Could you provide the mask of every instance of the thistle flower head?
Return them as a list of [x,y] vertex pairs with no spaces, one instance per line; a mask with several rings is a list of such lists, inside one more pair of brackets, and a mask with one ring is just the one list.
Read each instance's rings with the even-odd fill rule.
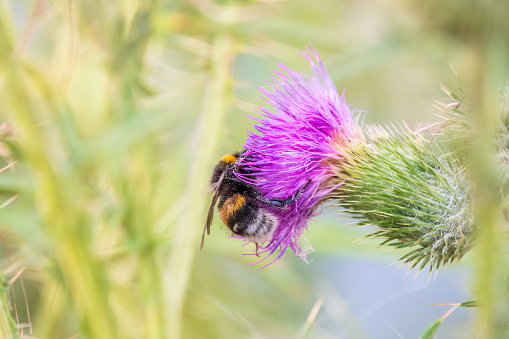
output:
[[278,218],[279,224],[268,243],[261,246],[263,252],[268,253],[263,260],[279,250],[278,260],[290,246],[297,256],[306,259],[307,251],[301,247],[300,239],[309,219],[320,213],[318,208],[333,188],[329,180],[334,173],[329,164],[341,159],[335,144],[351,138],[353,134],[354,120],[351,111],[345,101],[344,95],[339,95],[315,50],[307,48],[307,52],[300,52],[311,64],[313,71],[312,76],[296,72],[279,63],[277,72],[273,70],[272,79],[265,88],[259,88],[266,100],[274,109],[261,108],[259,112],[264,118],[260,119],[252,118],[258,123],[254,126],[258,133],[249,133],[245,146],[249,155],[239,165],[251,173],[246,175],[238,173],[239,178],[256,186],[264,198],[284,200],[297,194],[301,195],[298,200],[282,208],[267,206]]

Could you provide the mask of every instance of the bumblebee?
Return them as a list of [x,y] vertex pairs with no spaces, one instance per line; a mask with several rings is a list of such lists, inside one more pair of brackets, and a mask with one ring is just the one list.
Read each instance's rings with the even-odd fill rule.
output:
[[251,173],[237,165],[238,163],[247,156],[246,150],[223,156],[214,168],[210,182],[210,189],[214,194],[205,225],[202,238],[201,250],[204,246],[205,233],[210,234],[210,227],[213,220],[214,210],[217,200],[219,200],[218,206],[219,216],[223,222],[233,234],[240,236],[256,244],[256,252],[258,252],[258,246],[271,239],[274,231],[279,226],[279,220],[276,214],[270,211],[269,206],[277,208],[284,208],[288,205],[298,200],[309,184],[311,180],[301,189],[291,196],[284,200],[269,198],[263,198],[261,194],[255,186],[241,180],[234,174],[234,170],[239,173],[246,174]]

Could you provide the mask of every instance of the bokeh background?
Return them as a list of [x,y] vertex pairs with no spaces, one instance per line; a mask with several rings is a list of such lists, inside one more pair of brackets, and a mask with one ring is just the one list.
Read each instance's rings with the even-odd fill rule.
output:
[[[217,217],[200,253],[200,239],[211,198],[206,189],[213,165],[223,154],[241,149],[258,106],[266,105],[256,87],[264,86],[277,62],[309,74],[310,64],[296,52],[313,43],[339,92],[345,91],[347,102],[360,113],[365,123],[416,123],[438,121],[436,103],[445,97],[440,84],[453,88],[476,59],[465,37],[478,12],[475,3],[389,0],[282,0],[109,1],[2,0],[0,10],[0,118],[2,167],[12,165],[0,173],[0,231],[5,248],[0,261],[8,296],[3,298],[25,337],[48,338],[402,338],[416,338],[449,308],[431,303],[455,303],[472,299],[472,262],[469,254],[460,264],[431,275],[398,267],[397,258],[402,254],[378,248],[375,241],[362,239],[370,230],[356,228],[353,220],[326,206],[322,215],[311,221],[305,237],[314,250],[305,264],[290,252],[269,267],[258,270],[250,246],[229,237]],[[471,336],[476,310],[458,308],[442,325],[436,338],[463,338]],[[308,318],[315,306],[316,318]]]

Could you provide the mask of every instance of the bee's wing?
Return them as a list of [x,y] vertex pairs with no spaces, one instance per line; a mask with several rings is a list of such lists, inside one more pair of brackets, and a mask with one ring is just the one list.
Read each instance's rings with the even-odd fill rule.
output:
[[215,205],[219,197],[221,188],[222,182],[224,178],[225,172],[223,172],[220,177],[216,186],[216,190],[212,200],[211,206],[210,206],[205,226],[203,232],[200,250],[202,250],[204,246],[205,233],[210,234],[210,227],[212,223]]

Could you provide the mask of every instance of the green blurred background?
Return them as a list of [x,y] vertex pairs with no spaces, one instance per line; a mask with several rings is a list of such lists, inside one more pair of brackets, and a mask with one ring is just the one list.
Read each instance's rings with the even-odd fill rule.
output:
[[[472,300],[469,258],[435,277],[396,268],[399,253],[374,250],[377,242],[361,239],[370,230],[354,228],[352,219],[338,217],[331,208],[311,222],[306,238],[314,249],[308,265],[290,253],[262,271],[248,265],[256,261],[240,240],[230,239],[217,217],[203,251],[199,253],[200,238],[211,197],[207,193],[208,178],[215,163],[222,155],[242,147],[257,107],[265,104],[256,88],[264,85],[277,61],[301,72],[311,73],[310,65],[297,52],[312,42],[340,93],[345,87],[346,99],[354,110],[362,110],[365,123],[416,122],[438,121],[435,102],[445,97],[439,85],[454,86],[457,74],[467,73],[474,57],[461,33],[477,9],[454,1],[449,3],[394,0],[194,1],[108,1],[2,0],[0,18],[0,121],[13,125],[2,133],[2,167],[17,162],[0,174],[1,195],[0,230],[6,248],[1,263],[6,281],[12,280],[14,290],[8,293],[26,337],[44,338],[175,338],[415,338],[448,308],[429,304]],[[475,314],[473,309],[459,309],[449,317],[439,331],[440,338],[464,338],[472,330]],[[306,320],[316,302],[324,300],[312,327]],[[32,325],[30,330],[21,281],[17,276],[21,271]]]

